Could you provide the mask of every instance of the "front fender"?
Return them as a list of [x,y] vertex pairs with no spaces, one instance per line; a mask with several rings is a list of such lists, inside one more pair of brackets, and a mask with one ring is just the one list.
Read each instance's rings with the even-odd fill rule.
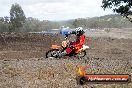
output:
[[82,48],[82,50],[86,50],[89,49],[89,46],[83,45]]

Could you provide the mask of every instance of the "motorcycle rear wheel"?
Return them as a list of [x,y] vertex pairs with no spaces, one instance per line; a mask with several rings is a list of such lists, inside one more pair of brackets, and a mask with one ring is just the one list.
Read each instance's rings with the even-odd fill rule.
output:
[[58,58],[59,56],[59,49],[52,49],[47,52],[46,53],[46,58]]

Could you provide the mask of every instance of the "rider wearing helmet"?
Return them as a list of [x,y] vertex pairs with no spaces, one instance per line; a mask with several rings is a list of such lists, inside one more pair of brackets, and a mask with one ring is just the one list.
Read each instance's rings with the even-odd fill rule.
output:
[[84,32],[82,27],[78,27],[77,29],[76,27],[76,30],[69,33],[70,34],[75,34],[77,38],[76,37],[76,41],[72,42],[71,41],[71,46],[67,47],[63,53],[63,54],[67,54],[72,53],[70,52],[74,50],[76,53],[79,51],[79,48],[80,50],[85,41],[85,37],[84,33],[86,32]]

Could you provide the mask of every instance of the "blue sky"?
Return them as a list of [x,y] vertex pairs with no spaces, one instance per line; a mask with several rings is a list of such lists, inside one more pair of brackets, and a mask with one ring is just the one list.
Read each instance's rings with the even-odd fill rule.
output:
[[0,12],[0,17],[9,16],[9,12],[12,4],[14,3],[18,3],[22,8],[23,9],[26,16],[27,17],[31,17],[38,18],[40,20],[49,20],[53,21],[66,20],[78,18],[93,17],[97,16],[101,16],[109,14],[113,14],[112,10],[108,9],[105,11],[101,8],[102,0],[0,0],[0,7],[1,5]]

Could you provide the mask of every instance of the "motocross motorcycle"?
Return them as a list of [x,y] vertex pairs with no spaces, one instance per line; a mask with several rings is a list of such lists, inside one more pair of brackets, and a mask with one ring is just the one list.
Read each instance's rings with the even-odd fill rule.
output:
[[[62,55],[64,54],[61,54],[66,48],[70,46],[71,47],[73,46],[71,45],[72,41],[66,40],[65,40],[63,41],[62,42],[61,46],[55,45],[53,45],[49,48],[52,48],[50,50],[46,52],[46,58],[55,58],[64,57]],[[72,56],[81,58],[82,57],[86,56],[86,50],[89,49],[89,46],[85,45],[82,45],[82,47],[79,51],[78,49],[78,52],[75,52],[73,48],[73,51],[69,54],[63,55],[66,56],[71,57]]]

